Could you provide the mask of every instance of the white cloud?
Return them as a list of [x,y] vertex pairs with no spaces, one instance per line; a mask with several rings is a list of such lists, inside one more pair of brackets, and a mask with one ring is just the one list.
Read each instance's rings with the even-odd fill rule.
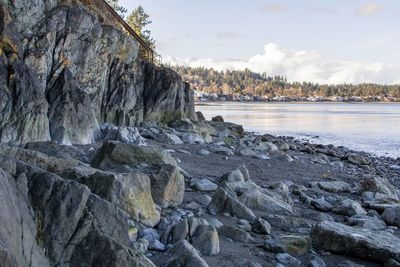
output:
[[285,49],[274,43],[270,43],[265,46],[265,50],[263,54],[253,56],[246,60],[216,60],[209,58],[205,58],[192,59],[194,58],[179,59],[171,57],[165,57],[164,61],[174,65],[178,64],[194,67],[207,67],[219,70],[233,69],[240,70],[247,68],[256,72],[264,72],[268,75],[282,75],[286,77],[291,81],[305,81],[332,84],[347,83],[357,83],[370,82],[391,84],[399,79],[400,68],[395,65],[387,65],[377,62],[363,62],[347,60],[325,60],[321,55],[314,51],[296,51]]
[[279,4],[275,3],[273,4],[269,4],[263,7],[263,9],[265,12],[274,13],[283,13],[288,11],[288,8],[286,6]]
[[383,6],[378,4],[372,3],[368,3],[364,5],[363,5],[357,9],[356,14],[362,16],[368,16],[376,14],[382,11],[384,8]]

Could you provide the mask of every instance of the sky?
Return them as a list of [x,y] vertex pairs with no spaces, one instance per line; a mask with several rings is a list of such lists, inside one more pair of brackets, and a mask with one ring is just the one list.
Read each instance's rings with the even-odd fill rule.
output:
[[343,83],[358,83],[369,82],[391,84],[400,83],[400,0],[375,1],[353,0],[285,0],[277,1],[255,0],[120,0],[120,4],[131,10],[141,4],[149,14],[153,22],[149,27],[157,43],[157,51],[162,57],[164,62],[194,66],[212,67],[219,70],[248,68],[257,72],[265,72],[269,75],[283,75],[291,81],[303,81],[334,84]]

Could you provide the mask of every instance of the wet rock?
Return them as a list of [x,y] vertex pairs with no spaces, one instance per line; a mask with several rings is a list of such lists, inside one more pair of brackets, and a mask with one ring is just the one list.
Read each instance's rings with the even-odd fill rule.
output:
[[213,226],[209,225],[200,225],[196,230],[195,234],[192,238],[192,245],[201,252],[202,255],[218,255],[220,251],[218,232],[217,231]]
[[201,258],[199,254],[193,246],[186,240],[182,240],[169,249],[162,257],[163,266],[168,267],[184,266],[197,267],[208,267],[208,264]]
[[271,234],[271,225],[265,220],[261,218],[256,218],[258,219],[254,221],[251,226],[252,226],[252,230],[254,233],[267,235]]
[[384,263],[390,259],[400,259],[400,239],[397,237],[387,232],[381,231],[371,231],[364,229],[347,226],[339,223],[329,222],[321,222],[313,227],[311,233],[312,244],[315,249],[330,251],[339,254],[345,254],[358,257],[363,259],[372,260]]
[[328,202],[323,198],[318,198],[320,199],[315,199],[311,200],[311,205],[316,208],[316,209],[320,211],[327,212],[333,209],[333,205]]
[[214,183],[209,180],[204,178],[204,179],[199,180],[195,181],[192,185],[193,188],[199,191],[210,192],[215,191],[218,187],[218,185]]
[[231,239],[238,242],[243,242],[245,243],[253,240],[253,238],[245,231],[235,227],[227,225],[224,225],[218,228],[218,233]]
[[334,193],[343,192],[350,192],[351,190],[351,186],[345,182],[341,181],[329,181],[327,182],[318,182],[318,186],[323,190],[330,192],[336,192]]
[[400,206],[396,207],[392,207],[385,210],[382,214],[382,218],[388,225],[400,227]]
[[151,190],[152,196],[155,202],[163,207],[166,206],[177,206],[181,204],[183,200],[185,189],[185,183],[184,178],[180,171],[177,167],[173,165],[166,164],[164,165],[159,165],[155,167],[150,175],[151,186]]
[[347,216],[360,215],[366,215],[367,213],[361,206],[361,205],[359,202],[351,200],[352,199],[344,199],[344,200],[334,207],[332,211],[335,213]]

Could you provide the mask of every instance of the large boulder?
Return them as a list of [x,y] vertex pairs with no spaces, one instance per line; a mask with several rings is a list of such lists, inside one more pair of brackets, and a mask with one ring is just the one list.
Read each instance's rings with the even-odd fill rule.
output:
[[190,267],[208,267],[208,264],[201,257],[194,247],[186,240],[182,240],[173,246],[163,255],[162,260],[162,266],[169,267],[183,266]]
[[151,190],[154,201],[158,204],[162,206],[177,206],[181,204],[183,200],[185,189],[185,181],[183,176],[180,171],[176,166],[168,164],[156,166],[152,173],[150,174],[151,186]]
[[166,164],[177,165],[176,161],[172,158],[170,154],[162,149],[156,148],[143,147],[131,144],[124,144],[116,142],[105,142],[93,158],[92,167],[97,168],[104,170],[114,170],[119,168],[123,165],[131,166],[135,166],[142,163],[153,165],[160,164]]
[[373,196],[373,200],[368,202],[368,204],[388,204],[399,203],[399,198],[395,188],[386,178],[376,176],[374,177],[365,178],[361,184],[361,192],[372,192]]
[[355,256],[363,259],[381,262],[384,263],[391,259],[400,260],[400,238],[397,237],[387,232],[381,231],[371,231],[360,228],[347,226],[339,223],[325,221],[315,225],[312,229],[311,234],[312,244],[315,249],[331,251],[338,254],[345,254],[351,256]]
[[207,208],[210,212],[210,213],[214,214],[218,212],[226,212],[238,217],[252,221],[256,219],[256,217],[253,212],[253,211],[240,201],[235,193],[231,189],[227,188],[219,187],[215,192],[212,197],[212,199]]
[[19,147],[12,147],[4,144],[0,144],[0,155],[2,155],[15,160],[24,162],[30,165],[32,165],[50,172],[58,172],[81,165],[83,165],[78,161],[74,159],[63,158],[59,158],[53,157],[48,155],[34,150],[18,148]]
[[30,206],[27,202],[27,196],[24,196],[17,188],[14,178],[0,169],[0,197],[1,195],[0,210],[0,260],[1,266],[7,267],[18,266],[50,266],[50,262],[45,256],[44,249],[40,247],[37,241],[38,231],[34,219],[30,210]]
[[392,207],[385,210],[382,214],[382,219],[389,225],[400,227],[400,206],[396,206],[398,207]]
[[114,204],[126,212],[135,219],[151,227],[156,225],[160,219],[160,215],[156,208],[155,204],[152,197],[150,178],[145,174],[136,172],[115,174],[116,173],[97,172],[77,180],[89,187],[93,193]]

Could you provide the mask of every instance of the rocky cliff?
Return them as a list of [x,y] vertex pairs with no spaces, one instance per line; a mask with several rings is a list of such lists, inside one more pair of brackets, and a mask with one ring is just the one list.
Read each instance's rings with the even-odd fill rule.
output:
[[27,0],[23,1],[0,0],[0,94],[0,142],[23,143],[34,141],[52,140],[64,144],[88,144],[99,138],[99,125],[106,122],[119,126],[134,126],[146,121],[160,121],[167,122],[173,119],[189,118],[193,117],[193,100],[190,89],[174,71],[145,62],[138,57],[138,45],[114,23],[90,0]]

